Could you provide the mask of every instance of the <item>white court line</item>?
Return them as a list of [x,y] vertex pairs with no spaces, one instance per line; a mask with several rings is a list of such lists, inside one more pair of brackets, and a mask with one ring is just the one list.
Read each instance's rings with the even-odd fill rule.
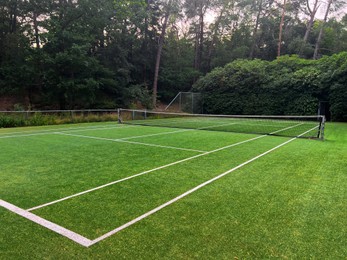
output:
[[[268,136],[266,135],[262,135],[254,138],[249,139],[236,143],[216,149],[215,150],[193,156],[165,165],[149,170],[120,179],[97,187],[80,192],[60,199],[46,203],[28,209],[26,210],[31,211],[51,205],[79,196],[98,190],[115,184],[118,183],[141,176],[146,174],[178,164],[213,153],[230,148],[236,146],[255,140]],[[297,126],[302,125],[300,124],[294,126],[288,127],[284,129],[273,132],[272,134],[282,131],[284,131]]]
[[150,173],[156,171],[175,165],[194,159],[203,156],[220,151],[226,149],[245,143],[261,138],[265,137],[267,135],[261,135],[263,136],[258,136],[254,138],[243,141],[233,144],[211,151],[200,154],[190,157],[171,163],[162,166],[149,170],[133,175],[102,185],[94,188],[77,193],[60,199],[27,209],[28,211],[32,211],[41,208],[60,202],[91,192],[122,182]]
[[169,132],[165,132],[153,134],[144,135],[121,138],[118,140],[124,140],[140,138],[145,137],[149,137],[163,135],[177,133],[186,132],[190,131],[203,130],[211,128],[215,128],[223,126],[232,125],[237,124],[235,123],[229,123],[227,124],[217,125],[204,127],[193,129],[186,129],[174,131]]
[[[88,129],[81,129],[71,130],[67,130],[63,129],[63,131],[59,131],[60,132],[64,133],[67,132],[77,132],[92,131],[90,130],[95,131],[102,130],[119,129],[117,128],[121,129],[131,127],[137,127],[139,126],[129,125],[124,125],[118,124],[120,125],[116,125],[112,127],[104,127]],[[57,132],[58,132],[58,131],[54,131]]]
[[152,144],[138,142],[128,141],[121,139],[112,139],[99,137],[87,136],[81,135],[71,134],[60,132],[55,132],[55,134],[63,135],[68,136],[76,137],[80,138],[84,138],[97,140],[108,141],[117,142],[134,144],[147,146],[156,147],[162,148],[179,150],[190,151],[194,152],[205,153],[206,151],[192,149],[176,147],[171,146],[167,146]]
[[0,206],[29,220],[40,225],[73,241],[83,246],[88,247],[92,244],[92,240],[89,239],[84,237],[79,234],[65,228],[47,220],[36,215],[23,209],[16,206],[5,201],[0,199]]
[[98,238],[93,240],[90,246],[99,242],[111,236],[132,225],[136,223],[170,205],[185,197],[194,192],[219,179],[234,171],[239,169],[244,166],[268,154],[285,145],[293,141],[309,132],[313,130],[318,127],[315,127],[310,130],[306,131],[306,132],[283,143],[255,157],[217,176],[195,187],[167,202],[157,207],[138,217],[128,222],[109,232],[103,235]]
[[120,128],[135,127],[130,125],[123,126],[119,125],[120,126],[106,127],[100,127],[84,128],[83,126],[83,129],[66,130],[64,128],[60,129],[52,130],[43,130],[43,132],[34,133],[30,134],[17,134],[7,135],[1,136],[0,134],[0,139],[14,138],[21,137],[37,136],[41,135],[45,135],[56,134],[54,133],[58,130],[65,130],[61,132],[81,131],[99,130],[103,130]]
[[[0,135],[5,135],[12,134],[10,135],[21,134],[34,133],[49,132],[61,130],[71,130],[82,129],[91,128],[89,129],[98,128],[109,127],[109,125],[114,124],[115,124],[114,122],[102,125],[95,125],[76,127],[63,127],[63,125],[59,128],[55,128],[36,130],[28,130],[15,132],[9,133],[0,133]],[[46,127],[44,126],[40,126],[40,128]]]
[[185,197],[199,189],[215,181],[232,172],[277,149],[289,143],[308,132],[318,127],[316,127],[298,136],[289,140],[259,155],[241,164],[236,167],[209,180],[184,193],[173,199],[130,221],[115,229],[93,240],[86,238],[81,235],[56,224],[40,217],[32,213],[18,207],[5,201],[0,200],[0,206],[1,206],[19,215],[61,235],[85,247],[89,247],[105,239],[130,226],[151,215],[164,208]]

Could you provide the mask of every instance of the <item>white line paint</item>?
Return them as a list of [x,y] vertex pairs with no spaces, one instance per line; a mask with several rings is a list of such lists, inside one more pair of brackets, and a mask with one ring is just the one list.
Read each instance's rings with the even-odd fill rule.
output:
[[135,127],[136,126],[128,125],[117,125],[119,126],[107,127],[93,127],[87,128],[89,127],[84,127],[80,129],[75,128],[72,130],[67,130],[64,128],[52,130],[42,130],[42,132],[40,132],[29,134],[20,134],[14,133],[10,135],[8,135],[0,136],[0,139],[12,138],[23,137],[35,136],[44,135],[54,134],[57,130],[64,130],[60,132],[71,131],[82,131],[99,130],[103,130],[119,128]]
[[41,133],[25,134],[15,135],[9,136],[11,135],[4,136],[0,136],[0,139],[2,139],[14,138],[25,137],[36,136],[45,135],[49,135],[54,133],[52,132],[44,132],[46,133]]
[[104,127],[88,129],[82,129],[70,130],[66,130],[66,132],[63,128],[63,131],[58,131],[60,132],[64,132],[62,133],[69,132],[78,132],[89,131],[93,130],[91,131],[105,130],[116,129],[120,129],[131,127],[138,127],[133,125],[128,125],[128,127],[126,125],[122,125],[120,124],[112,127]]
[[237,166],[211,179],[199,185],[167,202],[157,207],[138,217],[107,233],[92,241],[91,245],[99,242],[111,236],[132,225],[136,223],[170,205],[187,196],[196,191],[217,180],[223,177],[232,172],[237,170],[246,165],[270,153],[287,144],[293,141],[309,132],[313,130],[318,127],[312,129],[275,147]]
[[167,132],[163,132],[159,133],[151,134],[136,136],[127,137],[123,138],[119,138],[118,140],[127,140],[140,138],[147,137],[157,136],[171,134],[179,133],[183,132],[192,131],[195,129],[183,129],[185,130],[180,130]]
[[142,145],[156,147],[169,149],[173,149],[186,151],[190,151],[194,152],[203,153],[208,152],[206,151],[193,149],[185,148],[178,147],[168,146],[153,144],[138,142],[124,140],[118,139],[117,142],[120,142],[132,144]]
[[[113,122],[111,123],[106,124],[108,125],[93,125],[89,126],[73,127],[62,127],[64,126],[57,128],[44,129],[36,130],[28,130],[9,133],[14,135],[17,134],[24,134],[31,133],[52,132],[62,130],[73,130],[84,129],[88,129],[108,127],[112,124],[117,124]],[[4,134],[8,135],[8,133],[2,133],[0,134]],[[40,126],[40,128],[43,128],[45,126]]]
[[[226,126],[238,124],[234,122],[232,123],[217,125],[209,126],[193,129],[186,129],[173,131],[167,132],[163,132],[159,133],[142,135],[138,136],[134,136],[122,138],[116,139],[119,140],[127,140],[140,138],[147,137],[157,136],[171,134],[180,133],[184,132],[200,130],[204,130],[212,128],[216,128]],[[273,132],[270,134],[274,134],[278,132],[286,130],[292,128],[296,127],[303,124],[304,123],[299,123],[299,124],[292,126],[290,126],[284,129],[279,129],[281,130]],[[133,125],[136,126],[138,125]],[[141,126],[140,124],[139,126]]]
[[121,139],[112,139],[99,137],[87,136],[81,135],[71,134],[60,132],[56,132],[56,134],[62,135],[75,137],[82,138],[92,139],[97,140],[108,141],[117,142],[134,144],[147,146],[156,147],[162,148],[179,150],[190,151],[194,152],[205,153],[206,151],[192,149],[176,147],[171,146],[167,146],[152,144],[138,142],[128,141]]
[[299,137],[311,131],[318,127],[316,127],[309,130],[297,137],[291,139],[261,154],[241,164],[236,167],[209,180],[184,193],[173,199],[159,206],[127,223],[93,240],[91,240],[81,235],[56,224],[40,217],[32,213],[18,207],[3,200],[0,200],[0,206],[4,207],[12,212],[17,214],[42,226],[67,238],[85,247],[89,247],[105,239],[130,226],[151,215],[164,208],[185,197],[199,189],[213,182],[238,169],[271,152],[293,141]]
[[145,137],[149,137],[162,135],[178,133],[191,131],[202,130],[213,128],[215,128],[223,126],[232,125],[237,124],[235,123],[229,123],[227,124],[217,125],[204,127],[193,129],[186,129],[174,131],[169,132],[165,132],[152,134],[137,136],[128,137],[117,139],[120,140],[125,140],[141,138]]
[[91,240],[87,238],[82,236],[79,234],[65,228],[47,220],[36,215],[23,209],[16,206],[5,201],[0,199],[0,206],[16,214],[25,218],[46,228],[67,238],[83,246],[88,247],[92,244]]
[[[149,170],[133,175],[127,177],[122,179],[116,180],[114,181],[97,187],[80,192],[63,198],[53,201],[40,205],[28,209],[28,211],[32,211],[41,208],[51,205],[76,197],[95,191],[112,185],[132,179],[149,173],[169,167],[175,165],[207,155],[213,153],[233,147],[262,138],[268,136],[266,135],[262,135],[254,138],[249,139],[236,143],[226,146],[201,154],[200,154],[187,158],[181,160],[165,165]],[[276,133],[280,131],[284,131],[297,126],[301,125],[302,124],[298,124],[294,126],[293,126],[271,133],[272,134]],[[310,130],[311,132],[314,128]]]
[[175,165],[197,158],[226,149],[239,145],[255,140],[261,138],[265,137],[265,135],[261,136],[260,136],[243,141],[233,144],[208,152],[201,154],[200,154],[187,158],[171,163],[162,166],[149,170],[133,175],[129,176],[125,178],[114,181],[94,188],[77,193],[57,200],[50,202],[37,206],[28,209],[28,211],[32,211],[41,208],[60,202],[91,192],[122,182],[150,173],[156,171]]

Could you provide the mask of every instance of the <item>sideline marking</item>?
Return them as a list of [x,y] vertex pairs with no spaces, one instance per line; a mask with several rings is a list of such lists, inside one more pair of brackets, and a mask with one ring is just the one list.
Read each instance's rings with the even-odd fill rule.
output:
[[266,155],[287,144],[293,141],[307,133],[313,130],[318,127],[315,127],[305,132],[300,135],[289,140],[257,156],[219,175],[195,187],[167,202],[157,207],[138,217],[128,222],[109,232],[93,240],[90,246],[103,240],[111,236],[132,225],[153,214],[170,205],[181,199],[198,190],[213,182],[242,167]]
[[[31,211],[60,202],[91,192],[122,182],[143,175],[162,169],[181,163],[197,158],[203,156],[223,150],[239,145],[245,143],[262,138],[268,136],[266,135],[262,135],[236,143],[216,149],[212,151],[207,152],[190,157],[181,160],[165,165],[149,170],[136,174],[105,184],[97,187],[80,192],[57,200],[46,203],[27,209],[27,211]],[[298,124],[293,126],[271,133],[272,134],[276,133],[280,131],[284,131],[297,126],[301,125],[302,124]],[[308,132],[313,130],[314,128],[308,131]]]
[[0,199],[0,206],[1,206],[12,212],[25,218],[46,228],[67,238],[83,246],[88,247],[92,244],[92,240],[89,239],[79,234],[65,228],[52,222],[38,216],[34,214],[16,206],[5,201]]
[[54,129],[46,130],[36,131],[38,133],[26,134],[17,134],[19,133],[32,132],[36,132],[34,131],[26,131],[14,133],[11,133],[11,135],[3,135],[2,137],[0,133],[0,139],[12,138],[23,137],[33,136],[44,135],[54,134],[56,131],[61,130],[61,132],[70,131],[80,131],[99,130],[103,130],[120,128],[135,127],[137,126],[126,125],[128,126],[120,126],[106,127],[108,126],[102,127],[88,127],[74,128],[70,128],[72,130],[65,130],[69,128]]

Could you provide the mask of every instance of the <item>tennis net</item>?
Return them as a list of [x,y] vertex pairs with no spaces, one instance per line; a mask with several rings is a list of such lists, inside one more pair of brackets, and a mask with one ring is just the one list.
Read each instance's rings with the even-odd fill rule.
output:
[[325,116],[274,116],[252,115],[218,115],[194,114],[160,112],[141,110],[119,109],[119,122],[126,124],[163,127],[191,129],[216,131],[261,134],[292,137],[299,136],[309,138],[324,139],[324,134]]

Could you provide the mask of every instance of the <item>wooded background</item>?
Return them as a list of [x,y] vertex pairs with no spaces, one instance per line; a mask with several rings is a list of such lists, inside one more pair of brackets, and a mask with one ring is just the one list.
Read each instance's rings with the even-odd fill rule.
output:
[[347,16],[343,13],[344,1],[336,0],[290,0],[98,0],[0,0],[0,103],[7,109],[63,109],[132,107],[153,108],[169,102],[179,91],[195,90],[204,93],[206,113],[253,114],[316,114],[319,101],[327,101],[332,120],[347,121],[347,54],[342,51],[347,51]]

